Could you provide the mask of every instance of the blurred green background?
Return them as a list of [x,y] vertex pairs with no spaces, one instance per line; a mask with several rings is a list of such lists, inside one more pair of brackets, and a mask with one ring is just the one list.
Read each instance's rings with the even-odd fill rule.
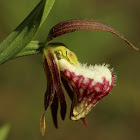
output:
[[[43,110],[44,93],[46,89],[46,81],[42,63],[42,54],[24,57],[12,60],[0,66],[0,126],[8,122],[11,126],[8,140],[62,140],[64,139],[69,140],[73,139],[74,140],[78,139],[83,140],[89,139],[98,140],[136,140],[140,139],[140,62],[140,52],[137,52],[119,38],[109,33],[103,32],[78,31],[58,38],[54,41],[64,43],[73,51],[77,54],[79,61],[90,64],[109,63],[114,69],[115,73],[117,73],[117,80],[114,87],[109,95],[102,100],[86,117],[88,125],[85,129],[81,121],[73,121],[69,120],[70,100],[66,94],[68,106],[66,120],[62,121],[59,114],[59,129],[54,128],[49,108],[46,114],[46,134],[43,138],[40,133],[40,120]],[[56,0],[55,4],[45,23],[36,36],[36,40],[43,41],[45,40],[50,29],[56,24],[62,21],[70,19],[81,18],[96,19],[108,24],[115,28],[120,32],[131,42],[135,45],[140,48],[140,0],[90,0]],[[0,0],[0,42],[11,33],[15,28],[29,13],[40,0],[6,0],[4,1]]]

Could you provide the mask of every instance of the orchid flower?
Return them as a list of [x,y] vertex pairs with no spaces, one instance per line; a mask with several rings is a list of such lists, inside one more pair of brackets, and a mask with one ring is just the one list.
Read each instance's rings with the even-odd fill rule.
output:
[[81,119],[86,127],[85,116],[90,112],[93,107],[104,97],[108,95],[113,86],[114,79],[117,79],[113,75],[113,70],[108,67],[110,66],[105,64],[92,66],[90,65],[80,63],[75,53],[68,49],[64,44],[60,43],[50,43],[50,41],[57,37],[67,33],[73,32],[77,30],[88,30],[107,31],[112,33],[118,36],[128,43],[132,47],[137,50],[137,48],[135,47],[128,41],[117,31],[108,25],[95,20],[80,19],[71,20],[62,22],[53,27],[50,32],[48,36],[47,43],[46,47],[43,50],[43,55],[44,69],[46,74],[47,84],[47,88],[45,93],[44,106],[44,110],[43,114],[41,118],[41,134],[44,135],[45,129],[45,113],[49,106],[50,106],[55,127],[58,128],[57,122],[58,102],[60,102],[61,110],[61,117],[64,121],[66,113],[66,103],[63,88],[64,87],[70,98],[72,102],[70,114],[70,120],[77,120]]

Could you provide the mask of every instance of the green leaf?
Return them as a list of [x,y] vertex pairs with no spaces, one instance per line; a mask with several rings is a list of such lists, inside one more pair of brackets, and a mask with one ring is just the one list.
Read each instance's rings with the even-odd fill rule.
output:
[[10,129],[10,125],[9,124],[5,124],[4,126],[0,128],[0,140],[6,140],[7,137]]
[[41,0],[39,3],[32,11],[22,23],[0,44],[0,64],[1,64],[11,59],[16,57],[18,54],[20,52],[29,44],[35,35],[38,30],[41,26],[47,17],[55,1],[56,0]]

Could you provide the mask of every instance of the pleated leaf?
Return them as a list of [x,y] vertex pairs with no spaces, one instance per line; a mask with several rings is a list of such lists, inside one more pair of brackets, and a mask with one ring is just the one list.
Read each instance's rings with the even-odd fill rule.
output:
[[39,3],[32,11],[22,23],[0,44],[0,64],[1,64],[17,56],[31,41],[35,35],[38,30],[41,26],[47,17],[53,5],[55,0],[41,0]]

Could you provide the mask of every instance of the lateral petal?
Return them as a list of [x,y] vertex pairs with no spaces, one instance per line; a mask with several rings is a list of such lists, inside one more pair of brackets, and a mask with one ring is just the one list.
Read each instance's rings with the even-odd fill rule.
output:
[[47,83],[47,87],[44,98],[44,109],[45,109],[42,116],[40,121],[40,125],[41,135],[44,136],[45,130],[45,113],[48,107],[52,104],[54,96],[55,91],[54,87],[54,83],[52,77],[51,70],[48,65],[48,63],[45,57],[44,58],[44,68],[46,75]]
[[54,125],[57,129],[58,127],[57,115],[58,109],[58,97],[56,93],[55,93],[54,97],[53,102],[51,105],[51,111],[53,119]]
[[48,63],[52,73],[54,84],[54,85],[56,92],[58,95],[60,101],[61,111],[61,117],[64,121],[66,113],[66,103],[64,93],[62,88],[61,79],[60,73],[59,70],[58,62],[55,55],[48,49],[48,55],[47,55],[49,59],[48,58],[49,62],[50,63]]
[[48,107],[52,104],[55,92],[54,84],[53,77],[51,73],[51,70],[46,59],[44,59],[44,69],[46,74],[47,84],[47,88],[45,93],[44,104],[45,109],[46,111]]

